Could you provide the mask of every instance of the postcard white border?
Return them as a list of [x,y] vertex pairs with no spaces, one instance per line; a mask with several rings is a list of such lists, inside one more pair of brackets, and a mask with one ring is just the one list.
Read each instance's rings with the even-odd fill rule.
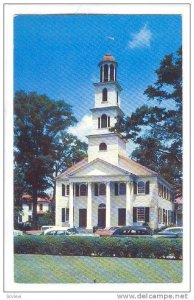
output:
[[[5,164],[4,171],[4,291],[11,292],[77,292],[119,292],[123,293],[140,292],[189,292],[190,288],[190,196],[190,160],[190,124],[190,61],[190,5],[186,3],[160,4],[155,3],[153,4],[132,4],[128,3],[124,4],[116,4],[112,3],[108,4],[85,4],[81,3],[77,4],[18,4],[9,4],[4,4],[4,141],[4,160]],[[11,196],[13,195],[13,160],[12,156],[13,142],[13,44],[13,17],[18,14],[115,14],[178,14],[182,15],[183,36],[183,77],[184,83],[183,90],[184,106],[183,111],[184,161],[184,191],[183,195],[184,203],[184,233],[183,282],[176,284],[172,283],[166,284],[102,284],[26,284],[20,284],[14,283],[13,240],[12,231],[13,209]]]

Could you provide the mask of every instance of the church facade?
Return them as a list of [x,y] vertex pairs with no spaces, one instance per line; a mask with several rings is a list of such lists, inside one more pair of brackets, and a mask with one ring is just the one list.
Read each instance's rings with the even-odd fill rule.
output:
[[83,227],[91,230],[94,226],[105,227],[131,225],[147,223],[153,229],[160,227],[158,226],[173,224],[174,218],[174,209],[173,188],[167,181],[158,174],[133,160],[129,159],[126,149],[126,141],[118,134],[108,130],[115,125],[116,117],[123,114],[121,107],[121,98],[120,96],[122,89],[117,80],[117,63],[111,54],[106,54],[99,63],[100,75],[100,82],[94,83],[95,93],[95,106],[91,109],[92,113],[93,131],[91,135],[87,136],[88,140],[88,157],[74,165],[56,178],[56,225],[61,226],[68,226]]

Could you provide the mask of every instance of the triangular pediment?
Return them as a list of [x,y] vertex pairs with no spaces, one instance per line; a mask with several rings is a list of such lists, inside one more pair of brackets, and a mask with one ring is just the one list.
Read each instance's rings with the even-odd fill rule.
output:
[[121,168],[104,161],[100,159],[97,159],[81,167],[75,171],[70,173],[69,176],[69,177],[73,177],[98,176],[106,176],[125,175],[130,174],[128,171],[124,170]]

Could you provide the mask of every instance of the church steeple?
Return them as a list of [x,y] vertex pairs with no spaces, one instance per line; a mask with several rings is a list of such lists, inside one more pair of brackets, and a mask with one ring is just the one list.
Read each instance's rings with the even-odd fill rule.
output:
[[91,161],[94,159],[99,158],[117,165],[118,163],[119,154],[127,156],[126,149],[126,142],[117,134],[110,131],[109,129],[115,125],[117,117],[124,114],[123,113],[120,107],[120,93],[122,89],[117,80],[117,69],[118,65],[115,59],[111,54],[107,53],[102,59],[98,65],[100,69],[100,82],[94,83],[95,91],[95,103],[94,108],[91,109],[92,113],[93,130],[92,134],[88,138],[88,160]]
[[116,62],[114,57],[109,53],[107,53],[102,59],[100,63],[99,62],[100,72],[100,82],[105,82],[116,81],[117,73],[117,62]]
[[116,106],[120,107],[120,93],[122,89],[118,82],[117,81],[117,69],[118,65],[114,58],[111,54],[107,53],[108,54],[104,55],[102,59],[98,65],[100,69],[100,80],[98,83],[94,83],[95,89],[96,89],[95,94],[95,108],[104,107]]

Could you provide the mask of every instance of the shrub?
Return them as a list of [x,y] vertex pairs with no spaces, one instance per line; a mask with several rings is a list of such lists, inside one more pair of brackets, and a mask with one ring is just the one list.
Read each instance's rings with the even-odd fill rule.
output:
[[152,258],[166,258],[173,255],[177,259],[182,259],[182,239],[158,238],[130,238],[126,237],[122,238],[116,237],[103,237],[101,238],[97,237],[65,236],[16,236],[14,239],[14,252],[18,254],[38,254],[74,256],[108,256],[129,257]]

